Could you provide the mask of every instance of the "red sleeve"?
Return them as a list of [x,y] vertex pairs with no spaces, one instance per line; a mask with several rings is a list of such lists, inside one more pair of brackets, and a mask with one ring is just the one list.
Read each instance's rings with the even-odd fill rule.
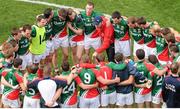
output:
[[17,73],[15,73],[15,76],[19,84],[22,83],[23,83],[23,77],[21,76]]
[[144,63],[145,65],[148,70],[148,71],[152,71],[156,68],[153,64],[145,62]]
[[79,76],[78,76],[75,78],[74,79],[78,85],[79,84],[82,83],[82,82]]
[[86,63],[82,63],[81,62],[80,67],[85,68],[95,68],[97,66],[94,64]]
[[97,77],[101,76],[100,73],[101,75],[100,71],[99,71],[96,69],[92,69],[92,70],[96,76]]
[[37,74],[37,75],[39,78],[43,78],[43,70],[42,69],[38,69]]
[[113,35],[113,31],[114,32],[112,24],[109,25],[111,26],[105,27],[104,33],[104,37],[103,42],[101,46],[102,47],[100,47],[97,49],[96,50],[97,53],[101,53],[108,48],[111,43],[111,39]]
[[4,77],[6,76],[8,72],[4,71],[3,71],[1,75]]

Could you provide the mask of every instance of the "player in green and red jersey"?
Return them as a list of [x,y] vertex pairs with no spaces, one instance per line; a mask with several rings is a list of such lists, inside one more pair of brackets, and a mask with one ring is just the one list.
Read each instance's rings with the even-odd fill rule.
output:
[[114,30],[115,46],[115,53],[120,52],[118,53],[123,53],[124,56],[129,57],[131,55],[130,42],[129,29],[127,22],[121,15],[120,12],[116,11],[115,10],[112,14],[112,18]]
[[6,52],[10,50],[11,49],[13,49],[12,45],[10,43],[6,42],[4,42],[1,46],[2,50],[1,48],[0,55],[0,62],[4,61]]
[[129,33],[131,37],[133,40],[132,42],[131,40],[131,42],[133,46],[133,54],[135,62],[137,59],[136,54],[136,50],[139,49],[144,49],[144,38],[142,34],[142,30],[139,26],[138,28],[137,22],[137,18],[135,17],[129,17],[127,20],[129,28]]
[[55,49],[52,60],[54,68],[55,68],[55,72],[58,72],[59,70],[57,64],[58,66],[57,62],[58,58],[57,60],[57,50],[60,46],[62,48],[63,60],[64,61],[68,59],[68,48],[69,44],[68,41],[67,26],[66,27],[67,21],[67,10],[63,8],[60,8],[60,9],[53,11],[53,16],[51,20],[52,20],[52,29],[53,35],[54,37],[52,38],[54,47],[54,51]]
[[[79,107],[82,108],[98,108],[100,105],[99,97],[99,93],[97,88],[87,89],[80,88],[80,96]],[[91,85],[96,83],[97,82],[96,77],[97,72],[98,74],[98,70],[95,69],[83,68],[80,71],[80,72],[77,78],[76,77],[77,83],[78,84],[80,84],[82,82],[87,85]],[[87,55],[83,55],[82,59],[83,63],[89,63],[90,61],[89,57]]]
[[[65,87],[64,88],[62,92],[61,97],[59,100],[60,100],[61,106],[63,108],[77,108],[78,100],[78,94],[77,85],[77,81],[79,82],[78,78],[74,78],[70,84]],[[61,75],[60,74],[60,78],[62,78],[62,76],[66,77],[70,75],[69,64],[68,62],[64,61],[61,66],[63,71]],[[97,82],[96,84],[88,85],[84,84],[81,80],[80,83],[78,85],[83,89],[89,89],[97,87],[98,86]],[[73,71],[73,66],[72,69]]]
[[158,23],[156,22],[147,22],[145,18],[143,17],[141,17],[137,19],[137,23],[140,28],[142,28],[142,33],[144,38],[144,42],[145,46],[144,45],[145,55],[146,53],[145,57],[147,58],[150,54],[154,54],[155,56],[156,52],[156,41],[155,36],[153,36],[150,32],[150,28],[154,25]]
[[[153,107],[155,108],[159,108],[161,107],[162,95],[162,83],[164,79],[165,75],[160,75],[156,74],[153,72],[151,72],[153,77],[152,78],[153,82],[152,83],[152,99]],[[158,61],[158,60],[155,55],[149,55],[148,58],[149,62],[150,62],[154,65],[159,69],[163,69],[163,68],[159,62]]]
[[[40,108],[40,94],[38,90],[39,89],[36,89],[28,88],[25,94],[24,100],[23,103],[23,108]],[[24,75],[24,82],[25,86],[26,86],[33,81],[33,80],[38,79],[37,74],[38,67],[32,64],[33,65],[28,65],[27,67],[27,71],[29,71],[25,74]]]
[[157,68],[152,64],[145,62],[144,57],[145,59],[145,53],[143,49],[138,49],[136,52],[137,57],[139,60],[135,65],[138,71],[144,75],[147,79],[149,81],[142,81],[135,78],[135,91],[134,89],[135,95],[135,103],[139,104],[138,105],[138,107],[145,107],[144,104],[145,102],[146,106],[146,107],[150,107],[151,97],[151,92],[152,86],[151,88],[152,82],[152,73],[149,72],[153,72],[159,75],[163,75],[168,69],[169,68],[165,68],[161,70],[160,70]]
[[100,98],[101,103],[101,107],[107,108],[108,107],[113,108],[115,106],[116,100],[116,90],[114,86],[113,88],[113,86],[109,88],[108,85],[114,84],[115,83],[119,83],[120,81],[119,77],[117,77],[113,78],[113,73],[111,67],[110,69],[111,65],[112,64],[108,64],[108,66],[105,62],[105,56],[102,54],[98,54],[96,58],[97,64],[98,62],[98,66],[97,68],[99,71],[100,72],[96,74],[97,77],[96,78],[99,82],[99,88],[103,91],[100,94],[101,100]]
[[68,33],[69,43],[71,47],[72,51],[73,61],[74,64],[78,64],[80,62],[82,55],[82,54],[84,50],[84,24],[82,19],[80,15],[77,15],[75,11],[73,9],[69,8],[68,11],[68,17],[69,22],[67,24],[69,33],[68,31]]
[[[2,73],[2,78],[9,82],[10,84],[14,86],[19,85],[20,85],[20,88],[24,91],[25,91],[25,87],[23,81],[22,72],[20,71],[20,67],[22,63],[22,60],[19,58],[15,59],[14,58],[13,64],[13,68],[12,68],[9,70],[4,70]],[[16,108],[20,107],[18,100],[19,98],[20,89],[14,89],[10,87],[5,85],[3,90],[3,94],[2,101],[4,105],[4,107],[9,108],[7,107]]]
[[180,55],[178,47],[175,45],[174,45],[170,47],[170,52],[173,58],[173,62],[177,62],[180,66]]
[[33,64],[32,63],[32,55],[33,54],[29,53],[30,40],[31,36],[31,25],[27,24],[23,26],[22,29],[22,36],[20,40],[19,39],[19,43],[18,47],[19,45],[17,53],[18,57],[22,59],[23,61],[21,70],[25,70],[27,65]]
[[156,43],[157,57],[159,61],[162,65],[166,65],[169,61],[169,54],[168,45],[165,39],[162,35],[161,33],[161,29],[159,25],[154,25],[150,28],[150,32],[156,39]]
[[46,8],[43,13],[47,21],[47,22],[45,26],[46,32],[46,38],[45,36],[46,44],[46,61],[44,61],[48,64],[51,64],[52,62],[52,58],[54,51],[54,47],[52,39],[53,37],[53,29],[52,18],[54,13],[53,12],[52,8]]
[[10,40],[14,40],[18,43],[21,38],[22,35],[20,29],[18,28],[13,28],[11,31],[11,36],[10,34],[7,40],[7,42],[12,41]]
[[94,3],[90,2],[88,2],[86,6],[85,11],[83,11],[80,13],[84,22],[84,27],[85,25],[84,30],[85,28],[84,33],[85,36],[84,41],[84,45],[86,54],[89,55],[89,52],[91,51],[89,51],[91,47],[95,49],[95,50],[100,47],[101,43],[101,37],[99,35],[97,30],[96,29],[94,24],[93,23],[94,18],[97,16],[101,15],[103,15],[94,11]]
[[[14,58],[14,50],[13,49],[9,49],[9,50],[5,52],[7,53],[3,55],[3,59],[4,58],[0,63],[0,81],[1,79],[1,73],[2,73],[4,69],[10,69],[12,66],[12,62]],[[2,98],[2,94],[3,90],[1,89],[3,89],[2,84],[0,87],[0,100]],[[10,84],[6,81],[4,82],[8,83],[9,86],[13,88],[11,84]],[[0,107],[2,107],[2,101],[0,101]],[[3,47],[4,49],[4,44]],[[1,81],[0,83],[1,84]]]

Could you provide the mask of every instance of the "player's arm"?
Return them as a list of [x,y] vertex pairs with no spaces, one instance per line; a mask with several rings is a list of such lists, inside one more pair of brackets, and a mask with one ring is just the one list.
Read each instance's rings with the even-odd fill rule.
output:
[[101,71],[96,70],[94,69],[93,71],[96,76],[96,78],[100,83],[108,85],[110,84],[119,83],[120,82],[120,78],[118,77],[114,77],[116,78],[109,80],[111,79],[104,79],[100,74]]
[[54,104],[60,96],[62,92],[62,88],[59,88],[56,92],[51,101],[45,103],[45,105],[49,107],[53,107]]
[[61,80],[66,80],[68,85],[72,82],[72,81],[77,75],[77,68],[74,69],[70,71],[72,72],[67,76],[59,75],[61,76],[57,76],[54,78],[63,79]]
[[24,90],[25,92],[26,88],[23,81],[23,77],[21,76],[17,73],[15,73],[15,76],[19,84],[19,85],[23,92]]
[[112,80],[105,79],[101,76],[98,76],[97,79],[100,83],[108,85],[110,84],[119,83],[120,82],[120,78],[118,77],[114,78],[116,79],[110,79]]
[[83,35],[84,25],[82,19],[78,16],[77,20],[78,20],[77,24],[77,28],[74,28],[71,23],[72,22],[67,22],[67,24],[68,28],[72,30],[72,31],[78,35]]
[[1,78],[1,84],[3,84],[5,86],[10,87],[14,89],[14,88],[11,84],[7,82],[3,76]]
[[113,63],[115,62],[110,62],[107,64],[106,65],[113,70],[122,70],[126,68],[126,63],[118,64]]
[[99,84],[98,83],[98,82],[93,83],[95,84],[87,85],[83,83],[78,84],[79,86],[80,87],[84,90],[88,90],[93,88],[97,88]]
[[28,73],[26,72],[23,77],[23,81],[26,88],[27,88],[28,80],[27,79]]
[[32,37],[36,37],[36,31],[35,27],[32,26],[31,38]]
[[124,86],[129,85],[134,83],[134,76],[132,75],[130,75],[128,79],[123,81],[118,84],[119,85],[120,85]]
[[134,86],[140,88],[145,88],[147,86],[146,83],[140,84],[134,83]]
[[167,67],[161,70],[160,70],[152,64],[150,63],[145,62],[144,64],[145,64],[147,69],[151,72],[153,72],[160,76],[164,75],[167,71],[169,69]]
[[96,82],[93,84],[87,85],[82,82],[79,76],[78,75],[75,79],[76,82],[79,86],[80,87],[84,90],[88,90],[93,88],[97,88],[98,86],[98,82]]
[[4,71],[3,71],[1,75],[2,75],[1,80],[1,84],[2,84],[6,86],[10,87],[14,89],[15,87],[16,86],[12,87],[14,86],[12,85],[4,78],[8,72]]

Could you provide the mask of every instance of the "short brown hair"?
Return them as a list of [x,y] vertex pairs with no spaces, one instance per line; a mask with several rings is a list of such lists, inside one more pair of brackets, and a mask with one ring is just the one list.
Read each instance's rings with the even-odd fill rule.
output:
[[138,26],[139,25],[145,25],[146,24],[146,20],[145,17],[141,17],[137,19]]
[[9,43],[13,46],[11,47],[16,47],[17,45],[17,41],[15,40],[10,40]]
[[19,58],[15,58],[13,61],[13,65],[16,69],[17,68],[21,65],[22,65],[22,62],[23,60]]
[[162,27],[161,32],[163,35],[166,35],[172,32],[171,31],[170,29],[166,27],[167,28],[163,28]]
[[4,42],[2,45],[2,50],[3,52],[9,50],[9,49],[13,49],[12,45],[8,42]]
[[105,57],[104,54],[100,53],[102,54],[98,54],[96,57],[96,58],[98,62],[102,62],[105,61]]
[[140,49],[136,50],[136,55],[139,60],[141,60],[145,58],[145,51],[143,49]]
[[125,56],[121,53],[116,53],[114,57],[114,59],[118,62],[123,61],[124,57]]
[[36,19],[39,23],[42,19],[46,19],[44,15],[42,14],[38,15],[37,15]]
[[168,33],[168,34],[164,36],[164,37],[168,43],[171,42],[171,43],[175,43],[176,42],[175,37],[173,33]]
[[27,24],[23,25],[23,31],[25,32],[27,30],[31,30],[31,25]]
[[7,59],[11,57],[14,57],[14,50],[13,49],[9,49],[9,51],[8,49],[5,55],[4,53],[5,58],[7,58]]
[[36,74],[38,69],[38,66],[33,64],[31,65],[29,65],[26,67],[29,74],[30,73]]
[[63,71],[69,71],[69,66],[70,66],[68,62],[69,61],[63,61],[61,67]]
[[21,30],[15,27],[11,30],[11,35],[14,36],[14,35],[18,35],[18,33],[22,32],[20,31]]
[[67,10],[64,8],[60,8],[58,11],[58,15],[59,15],[65,19],[66,19],[67,15]]
[[133,24],[135,24],[137,22],[137,18],[133,16],[129,17],[128,16],[127,22]]
[[93,6],[94,9],[94,3],[90,1],[89,2],[88,0],[87,5],[92,6]]
[[156,64],[158,63],[158,60],[156,56],[154,55],[149,55],[148,57],[148,61],[155,65]]
[[179,65],[176,61],[176,63],[171,64],[170,68],[172,73],[175,74],[177,74],[179,69]]

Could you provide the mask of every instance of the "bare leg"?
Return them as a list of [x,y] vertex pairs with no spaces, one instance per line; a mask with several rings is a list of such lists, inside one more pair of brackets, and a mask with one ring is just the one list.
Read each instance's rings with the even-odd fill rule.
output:
[[144,103],[137,103],[137,108],[144,108]]
[[55,70],[57,67],[57,50],[55,50],[52,57],[52,63]]
[[62,47],[63,59],[63,61],[67,61],[68,59],[68,47]]
[[90,49],[85,49],[85,52],[88,56],[90,53]]
[[77,52],[77,47],[75,46],[76,47],[71,47],[72,51],[72,56],[73,64],[76,64],[77,60],[77,59],[76,55],[78,51]]
[[77,59],[76,63],[78,64],[81,60],[82,55],[84,50],[84,46],[80,45],[78,46],[77,47],[77,54],[76,52]]
[[151,102],[145,102],[146,108],[151,108]]

